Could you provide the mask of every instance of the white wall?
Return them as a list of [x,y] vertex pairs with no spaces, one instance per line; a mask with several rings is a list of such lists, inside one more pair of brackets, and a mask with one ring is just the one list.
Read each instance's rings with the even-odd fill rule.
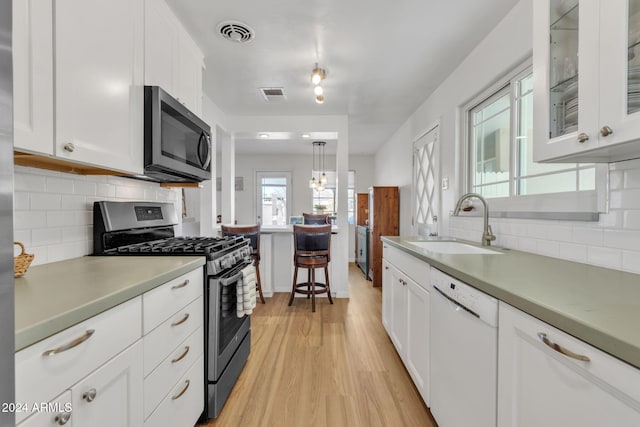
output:
[[[440,229],[442,234],[479,241],[482,226],[479,218],[458,218],[450,216],[456,201],[464,190],[461,186],[462,167],[460,160],[460,110],[463,105],[531,55],[532,43],[532,0],[521,0],[499,24],[413,114],[406,121],[375,156],[375,182],[379,185],[411,186],[411,149],[413,141],[435,123],[440,123],[440,177],[448,177],[451,183],[449,190],[441,191],[442,208]],[[506,247],[623,270],[640,272],[640,230],[640,210],[640,161],[630,161],[611,165],[609,188],[610,211],[602,215],[598,223],[491,219],[498,244]],[[401,196],[401,235],[410,232],[410,201],[403,200],[410,190],[404,190]]]
[[25,244],[28,253],[36,254],[32,265],[41,264],[83,256],[93,253],[93,202],[102,200],[123,201],[133,200],[170,202],[174,203],[179,219],[181,215],[181,193],[179,189],[163,188],[158,184],[126,178],[106,176],[83,176],[24,167],[15,166],[14,213],[14,239]]
[[[312,212],[312,193],[308,186],[312,165],[312,155],[260,155],[242,154],[236,153],[236,176],[244,178],[244,190],[235,192],[236,218],[238,224],[248,224],[256,222],[256,209],[257,201],[255,176],[257,171],[288,171],[292,173],[292,198],[291,211],[288,215],[300,215],[304,212]],[[356,192],[367,192],[369,187],[373,185],[373,156],[349,156],[349,170],[355,171],[356,179]],[[348,258],[353,261],[355,249],[355,226],[349,226]],[[335,170],[335,156],[328,156],[326,158],[326,170]]]

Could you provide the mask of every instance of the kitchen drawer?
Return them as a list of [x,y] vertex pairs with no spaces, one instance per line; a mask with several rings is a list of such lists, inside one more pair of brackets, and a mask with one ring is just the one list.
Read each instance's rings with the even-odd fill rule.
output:
[[[80,323],[20,351],[15,356],[16,388],[16,402],[37,403],[50,401],[63,390],[68,388],[133,343],[142,336],[141,313],[141,297],[137,297]],[[17,412],[15,421],[20,422],[30,414]],[[60,348],[63,351],[45,356],[44,352]],[[92,329],[94,334],[89,335]],[[63,350],[65,346],[70,348]]]
[[170,316],[176,313],[185,306],[192,301],[203,294],[203,268],[198,268],[143,294],[143,334],[145,335],[162,323]]
[[174,385],[158,407],[144,423],[145,427],[190,427],[194,426],[204,408],[204,357],[200,356],[183,377]]
[[430,267],[428,263],[417,258],[388,244],[383,242],[383,258],[395,266],[412,279],[422,287],[429,291],[430,275]]
[[203,355],[204,346],[203,327],[200,327],[184,341],[177,346],[160,364],[157,368],[152,371],[144,380],[144,417],[145,419],[150,415],[173,385],[185,374],[187,370],[195,361],[199,357]]
[[144,376],[149,375],[153,369],[173,351],[179,343],[183,341],[197,329],[203,326],[203,298],[200,297],[170,317],[150,333],[143,338],[144,344]]
[[71,391],[69,389],[48,403],[45,409],[41,408],[41,412],[35,413],[25,420],[18,424],[18,427],[35,427],[56,426],[65,425],[69,427],[73,424],[71,419],[72,413],[71,414],[72,404]]

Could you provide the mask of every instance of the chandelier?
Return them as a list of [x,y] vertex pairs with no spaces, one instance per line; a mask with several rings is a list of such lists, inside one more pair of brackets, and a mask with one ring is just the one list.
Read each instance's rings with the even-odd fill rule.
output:
[[[324,190],[327,180],[327,176],[325,172],[325,150],[326,142],[322,141],[313,141],[313,158],[312,177],[309,181],[309,188],[319,192]],[[317,180],[314,174],[317,174]]]

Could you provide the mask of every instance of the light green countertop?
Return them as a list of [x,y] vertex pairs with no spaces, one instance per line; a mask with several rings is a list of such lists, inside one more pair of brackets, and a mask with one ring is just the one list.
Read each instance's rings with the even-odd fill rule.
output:
[[425,239],[401,237],[382,237],[383,241],[425,261],[434,267],[469,284],[486,293],[574,336],[640,369],[640,275],[512,250],[493,248],[504,253],[500,255],[467,255],[434,253],[411,245],[406,242]]
[[160,257],[142,256],[111,257],[97,256],[88,256],[30,267],[24,277],[15,279],[15,346],[17,351],[102,312],[205,264],[205,258],[200,256],[164,256]]

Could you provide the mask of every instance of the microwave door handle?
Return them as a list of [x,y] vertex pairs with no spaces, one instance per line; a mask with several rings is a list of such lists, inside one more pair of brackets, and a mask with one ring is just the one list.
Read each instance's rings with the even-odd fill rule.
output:
[[[210,163],[211,159],[211,144],[209,136],[202,132],[199,139],[197,152],[198,158],[201,164],[203,169],[207,169]],[[202,142],[206,142],[207,151],[206,158],[203,160],[201,153]]]

